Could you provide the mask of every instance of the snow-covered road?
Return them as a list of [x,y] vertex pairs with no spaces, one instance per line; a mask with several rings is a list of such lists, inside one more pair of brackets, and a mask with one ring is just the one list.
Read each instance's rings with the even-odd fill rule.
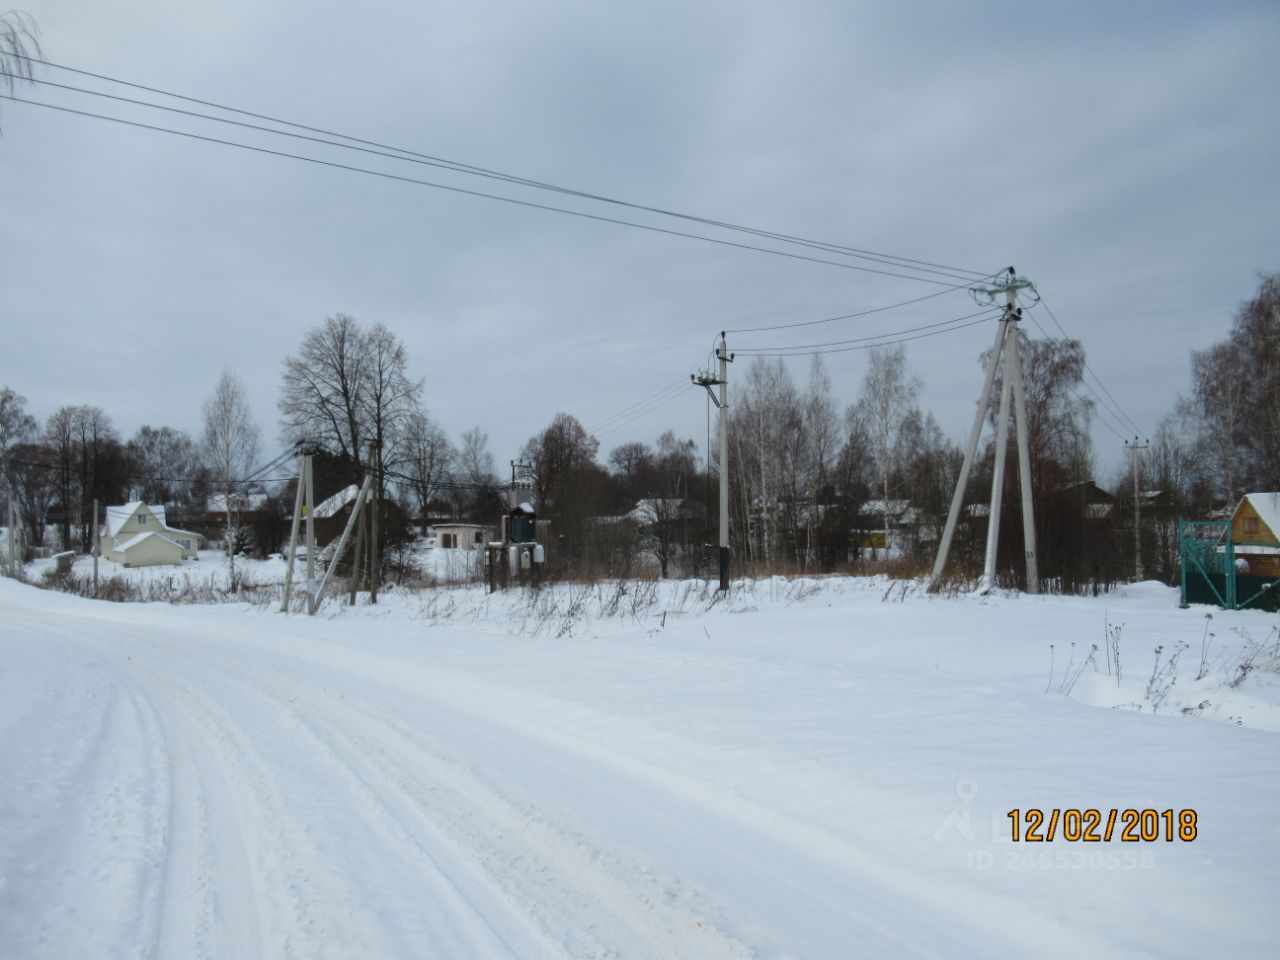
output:
[[[1125,714],[1043,694],[1046,634],[1094,641],[1102,606],[1079,600],[881,603],[879,590],[832,590],[803,602],[629,624],[608,622],[559,640],[508,635],[495,617],[428,627],[392,596],[381,610],[310,620],[248,609],[91,603],[1,581],[0,602],[0,957],[628,958],[1266,955],[1280,933],[1269,901],[1280,880],[1280,831],[1273,817],[1280,767],[1275,734],[1207,720]],[[1082,845],[1050,844],[1051,862],[1029,860],[998,833],[1007,809],[1034,806],[1198,808],[1204,834],[1195,844],[1105,845],[1111,860],[1075,862]],[[1201,626],[1191,613],[1138,603],[1126,614],[1160,631]]]

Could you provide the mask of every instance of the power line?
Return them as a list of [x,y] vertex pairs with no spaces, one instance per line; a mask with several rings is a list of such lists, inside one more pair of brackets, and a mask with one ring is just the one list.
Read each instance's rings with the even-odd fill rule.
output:
[[[1093,378],[1114,405],[1115,411],[1119,414],[1118,419],[1123,423],[1127,423],[1138,435],[1147,436],[1146,432],[1141,429],[1125,411],[1109,390],[1101,379],[1086,361],[1084,365],[1086,370]],[[1065,338],[1069,336],[1048,304],[1041,297],[1041,302],[1052,321]]]
[[4,99],[80,116],[94,118],[129,126],[196,140],[244,149],[253,152],[312,163],[317,165],[499,202],[667,235],[702,241],[728,247],[764,253],[791,259],[827,265],[868,273],[951,287],[949,282],[837,261],[631,221],[421,179],[223,139],[33,100],[0,93]]
[[[726,328],[726,333],[739,333],[762,332],[811,326],[866,316],[910,305],[941,296],[969,286],[972,280],[949,288],[918,297],[895,303],[823,319],[744,328]],[[995,277],[994,273],[980,279],[986,280]]]
[[688,385],[686,381],[679,381],[640,400],[621,409],[609,416],[597,421],[586,430],[590,433],[594,433],[614,420],[625,416],[634,409],[645,405],[676,391],[683,391]]
[[[679,212],[540,181],[389,145],[179,94],[47,61],[37,59],[32,61],[56,69],[176,99],[343,140],[349,143],[393,152],[401,159],[419,161],[453,171],[674,218],[864,259],[887,265],[943,275],[967,274],[980,279],[990,276],[978,271],[807,238]],[[167,110],[175,109],[156,104],[116,97],[109,94],[37,80],[42,83]],[[219,122],[235,123],[226,119],[192,113]],[[285,131],[269,130],[280,135],[294,136]],[[317,141],[336,146],[347,146],[329,141]]]
[[[1123,425],[1126,419],[1118,409],[1113,409],[1108,402],[1083,376],[1080,381],[1081,386],[1091,394],[1096,399],[1089,403],[1096,414],[1100,410],[1105,410],[1118,423]],[[1044,336],[1046,340],[1054,339],[1039,321],[1034,313],[1026,313]],[[1127,439],[1113,428],[1110,424],[1099,416],[1101,422],[1123,439]],[[1088,370],[1087,362],[1084,369]],[[1065,331],[1061,332],[1066,336]]]
[[746,355],[770,354],[783,351],[802,351],[814,348],[834,347],[857,343],[862,343],[944,327],[978,317],[994,317],[1002,312],[1001,308],[988,308],[983,310],[957,318],[886,333],[813,344],[734,348],[735,352]]
[[666,405],[684,394],[689,385],[686,381],[680,385],[680,389],[672,393],[661,400],[644,409],[638,411],[634,414],[602,430],[593,431],[601,436],[606,436],[628,426],[647,415]]
[[[762,353],[750,353],[753,357],[776,358],[797,357],[832,354],[871,349],[883,346],[889,346],[954,332],[983,323],[995,316],[999,316],[998,312],[985,312],[980,318],[943,329],[935,330],[898,338],[860,345],[825,349],[806,350],[802,352],[786,353],[782,352]],[[735,350],[735,354],[748,352]]]

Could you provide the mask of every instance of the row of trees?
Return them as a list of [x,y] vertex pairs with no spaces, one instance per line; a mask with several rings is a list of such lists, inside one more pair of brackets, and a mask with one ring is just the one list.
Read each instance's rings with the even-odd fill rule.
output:
[[[899,347],[872,350],[859,398],[840,411],[820,357],[814,357],[804,385],[796,385],[782,360],[757,358],[736,382],[729,420],[731,541],[739,568],[830,569],[895,552],[922,562],[932,557],[963,454],[918,402],[921,385]],[[421,380],[410,376],[405,348],[390,330],[337,313],[304,336],[297,355],[285,359],[278,402],[283,441],[319,443],[328,453],[319,497],[375,474],[380,495],[422,519],[448,517],[493,523],[506,507],[487,435],[477,426],[454,442],[427,412]],[[19,501],[35,544],[43,541],[45,517],[57,524],[63,547],[88,548],[93,502],[138,499],[178,506],[200,504],[209,493],[224,493],[228,544],[236,543],[234,511],[260,462],[260,437],[241,383],[227,370],[204,405],[204,434],[199,440],[171,427],[145,426],[125,442],[99,406],[62,406],[39,425],[14,390],[0,392],[0,496]],[[667,430],[654,444],[624,442],[601,461],[599,442],[569,413],[560,413],[522,447],[540,516],[551,521],[555,563],[626,573],[640,553],[650,554],[663,575],[709,571],[719,490],[714,464],[701,463],[695,442]],[[1272,274],[1237,313],[1229,337],[1192,357],[1190,389],[1160,425],[1146,456],[1142,484],[1149,511],[1142,539],[1143,560],[1158,576],[1176,576],[1176,517],[1200,515],[1234,500],[1246,489],[1280,489],[1280,277]],[[1042,577],[1068,590],[1124,579],[1133,568],[1131,476],[1114,477],[1118,497],[1099,504],[1090,431],[1093,408],[1082,396],[1086,353],[1077,341],[1023,339],[1028,426]],[[966,511],[953,555],[960,570],[977,568],[985,535],[984,510]],[[1022,578],[1021,524],[1003,524],[997,566],[1010,584]],[[991,490],[994,436],[980,454],[968,500],[985,505]],[[1004,487],[1009,517],[1019,511],[1016,462],[1011,456]],[[279,532],[292,490],[276,490],[274,521]],[[266,531],[262,550],[277,549],[282,533]]]

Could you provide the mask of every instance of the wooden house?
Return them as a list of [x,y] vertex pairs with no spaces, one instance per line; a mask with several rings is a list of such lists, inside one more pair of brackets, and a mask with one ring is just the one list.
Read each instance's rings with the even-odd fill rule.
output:
[[181,564],[184,559],[196,557],[201,538],[201,534],[167,526],[164,506],[136,502],[106,508],[106,523],[101,530],[100,543],[103,557],[127,567]]
[[1233,550],[1238,565],[1243,561],[1247,575],[1263,577],[1280,577],[1280,492],[1260,492],[1247,494],[1240,500],[1232,514],[1230,522]]

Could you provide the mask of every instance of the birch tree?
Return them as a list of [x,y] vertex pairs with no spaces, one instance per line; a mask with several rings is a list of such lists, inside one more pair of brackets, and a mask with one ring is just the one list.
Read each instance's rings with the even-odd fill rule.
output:
[[867,429],[880,483],[882,501],[884,544],[887,557],[890,533],[890,478],[900,465],[899,442],[902,427],[912,410],[922,382],[908,373],[905,349],[899,345],[893,348],[885,347],[869,350],[869,368],[863,382],[861,397],[858,402],[861,418]]
[[225,497],[226,519],[225,537],[228,561],[229,589],[236,588],[234,557],[237,537],[237,494],[248,488],[245,480],[252,471],[259,454],[260,432],[252,417],[243,384],[229,369],[224,369],[212,394],[204,403],[204,446],[209,465],[215,476],[215,486],[223,491]]

